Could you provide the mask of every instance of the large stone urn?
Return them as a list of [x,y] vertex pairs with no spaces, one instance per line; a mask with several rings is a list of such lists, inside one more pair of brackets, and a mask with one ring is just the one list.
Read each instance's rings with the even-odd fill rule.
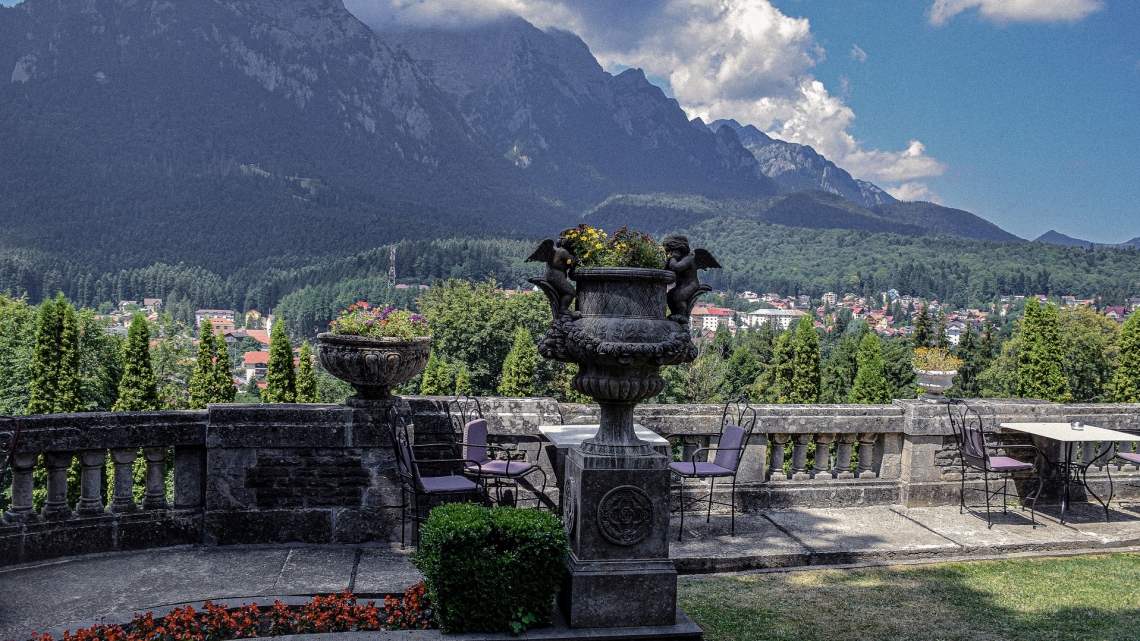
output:
[[417,376],[425,367],[430,354],[431,337],[423,337],[407,340],[392,338],[375,338],[322,332],[318,337],[318,360],[331,375],[350,384],[357,393],[345,401],[348,406],[362,406],[390,400],[392,388]]
[[921,398],[926,402],[939,403],[949,403],[950,399],[944,396],[944,392],[950,389],[953,385],[953,380],[958,373],[957,370],[927,370],[915,368],[916,384],[925,392]]
[[[693,360],[698,352],[690,339],[689,316],[694,299],[709,288],[698,284],[692,259],[670,270],[634,268],[575,268],[575,259],[566,253],[566,244],[547,240],[530,258],[548,263],[545,277],[530,279],[548,295],[552,310],[551,327],[538,346],[543,356],[580,365],[572,384],[576,390],[594,399],[601,408],[598,433],[567,453],[563,498],[563,517],[570,535],[571,551],[559,603],[571,628],[675,625],[677,572],[668,554],[670,461],[634,435],[633,412],[636,404],[663,391],[659,367]],[[688,254],[687,239],[676,237],[685,247],[673,256]]]

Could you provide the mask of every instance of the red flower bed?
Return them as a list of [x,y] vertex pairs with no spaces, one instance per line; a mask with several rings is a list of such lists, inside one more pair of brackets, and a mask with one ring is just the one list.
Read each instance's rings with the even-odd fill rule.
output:
[[[273,607],[261,608],[255,603],[234,609],[206,601],[201,612],[188,605],[175,609],[165,617],[155,619],[152,612],[135,615],[133,621],[126,625],[99,624],[88,628],[64,632],[60,641],[218,641],[229,639],[295,634],[360,630],[426,629],[432,626],[430,605],[422,581],[405,591],[402,597],[388,597],[379,608],[373,600],[359,606],[355,596],[349,592],[314,597],[310,602],[294,608],[275,600]],[[51,635],[30,633],[29,641],[56,641]]]

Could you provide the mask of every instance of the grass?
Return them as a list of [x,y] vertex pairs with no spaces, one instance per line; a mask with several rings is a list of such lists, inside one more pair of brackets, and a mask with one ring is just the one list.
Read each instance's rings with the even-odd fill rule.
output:
[[707,640],[827,640],[866,639],[1003,641],[1024,639],[1028,641],[1140,639],[1140,553],[1041,559],[1024,559],[849,570],[823,570],[716,577],[682,577],[679,588],[680,607],[705,630]]

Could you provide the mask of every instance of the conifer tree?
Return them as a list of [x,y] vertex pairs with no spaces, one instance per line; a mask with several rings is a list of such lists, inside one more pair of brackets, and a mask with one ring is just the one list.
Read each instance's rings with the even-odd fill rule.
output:
[[769,391],[770,400],[779,403],[789,403],[792,393],[795,369],[795,333],[793,328],[781,333],[777,339],[774,351],[772,368],[770,369],[771,377],[770,385],[766,386]]
[[845,333],[841,338],[829,356],[821,365],[821,403],[840,403],[847,402],[857,371],[857,356],[859,349],[859,339],[853,333]]
[[266,381],[266,387],[262,394],[263,401],[269,403],[293,403],[296,399],[296,380],[294,368],[294,357],[291,345],[285,331],[283,322],[274,323],[270,340],[270,353],[267,366]]
[[56,309],[62,318],[60,344],[60,356],[58,394],[54,410],[58,413],[82,411],[84,402],[82,383],[80,357],[80,326],[79,317],[74,307],[59,293],[56,300]]
[[189,382],[189,403],[191,409],[205,409],[208,403],[215,402],[215,367],[214,363],[216,348],[212,321],[204,318],[199,328],[199,342],[194,369]]
[[420,386],[420,394],[427,396],[447,396],[451,388],[450,381],[450,375],[445,358],[439,355],[437,351],[432,350],[422,375]]
[[232,362],[230,358],[227,342],[223,336],[217,336],[215,342],[215,352],[216,356],[214,366],[214,384],[210,387],[213,394],[213,402],[220,403],[234,403],[237,391],[233,383]]
[[1063,371],[1063,351],[1060,340],[1059,325],[1056,308],[1048,303],[1043,308],[1034,295],[1027,300],[1022,328],[1022,340],[1017,362],[1018,386],[1018,395],[1023,398],[1033,398],[1063,403],[1069,399],[1068,383]]
[[863,404],[882,404],[891,402],[891,395],[890,386],[885,376],[880,344],[880,339],[873,333],[867,333],[860,342],[857,358],[857,371],[848,402]]
[[145,411],[157,409],[158,399],[155,376],[151,365],[148,322],[143,314],[136,312],[131,321],[124,346],[123,372],[120,381],[118,398],[111,411]]
[[725,391],[729,398],[735,399],[745,392],[746,387],[753,384],[763,370],[751,350],[745,345],[739,345],[733,350],[726,366],[725,379]]
[[1140,402],[1140,313],[1133,312],[1124,323],[1121,332],[1119,347],[1118,366],[1113,380],[1114,394],[1114,400],[1118,403],[1135,403]]
[[940,309],[935,328],[935,346],[942,349],[950,349],[950,344],[948,334],[948,323],[944,309]]
[[516,330],[514,343],[503,364],[502,375],[497,391],[501,396],[514,397],[526,397],[534,395],[534,379],[538,355],[536,346],[528,330],[520,325]]
[[912,338],[913,343],[916,348],[929,347],[932,340],[929,315],[927,306],[924,302],[919,311],[914,317],[914,332]]
[[454,392],[456,396],[465,395],[472,395],[473,389],[468,369],[466,363],[460,362],[456,376]]
[[302,344],[299,355],[296,384],[296,403],[316,403],[320,402],[316,378],[313,369],[312,355],[310,344],[306,341]]
[[957,356],[962,360],[962,364],[958,369],[958,374],[950,393],[955,396],[963,398],[976,398],[982,396],[982,385],[979,377],[989,366],[992,359],[987,352],[985,340],[977,336],[972,326],[967,326],[966,331],[961,335],[961,339],[957,349]]
[[40,306],[36,322],[36,333],[29,380],[30,396],[27,410],[29,414],[48,414],[54,412],[55,402],[58,395],[58,370],[60,359],[60,338],[62,331],[62,320],[52,299],[47,299]]
[[818,339],[811,316],[804,316],[798,323],[795,334],[794,367],[792,390],[789,400],[792,403],[818,403],[820,396],[820,355]]

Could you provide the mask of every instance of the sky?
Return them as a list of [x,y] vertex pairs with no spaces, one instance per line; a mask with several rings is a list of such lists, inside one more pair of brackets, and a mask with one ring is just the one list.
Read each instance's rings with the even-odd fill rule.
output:
[[973,212],[1023,238],[1033,239],[1049,229],[1094,242],[1120,242],[1140,236],[1140,3],[1135,0],[635,0],[342,0],[362,21],[467,25],[512,11],[542,28],[562,28],[578,33],[609,72],[637,67],[678,101],[691,117],[736,119],[784,140],[810,145],[858,178],[869,180],[903,200],[927,200]]

